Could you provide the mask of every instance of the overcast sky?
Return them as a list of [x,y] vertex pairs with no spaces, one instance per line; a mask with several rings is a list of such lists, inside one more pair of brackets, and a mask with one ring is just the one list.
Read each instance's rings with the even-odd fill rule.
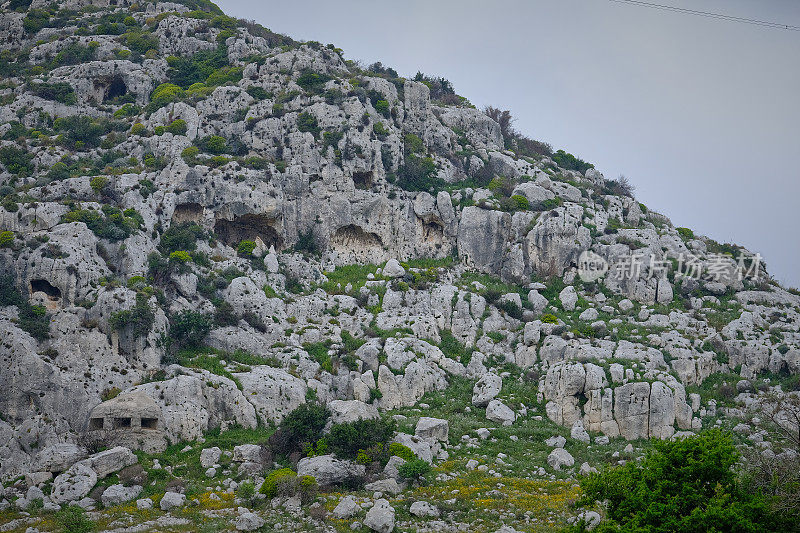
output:
[[[735,242],[763,255],[771,274],[791,286],[800,286],[800,75],[800,33],[669,12],[604,0],[410,0],[394,2],[376,0],[284,1],[222,0],[217,2],[228,14],[254,20],[271,29],[300,40],[314,40],[342,47],[346,58],[369,63],[380,61],[409,78],[419,71],[451,79],[457,92],[479,107],[489,104],[513,111],[517,130],[591,161],[609,179],[625,174],[636,185],[638,201],[670,217],[676,226],[686,226],[722,242]],[[660,0],[664,4],[800,26],[800,0]]]

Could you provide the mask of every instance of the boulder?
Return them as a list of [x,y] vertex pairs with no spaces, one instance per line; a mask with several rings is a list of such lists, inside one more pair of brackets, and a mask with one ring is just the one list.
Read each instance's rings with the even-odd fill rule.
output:
[[206,448],[201,451],[200,458],[200,465],[205,469],[211,468],[218,463],[222,453],[221,449],[217,447],[212,447],[210,448]]
[[351,518],[360,512],[361,508],[358,504],[354,496],[350,495],[347,495],[339,501],[339,502],[332,512],[333,516],[338,519],[346,519]]
[[261,446],[253,444],[245,444],[243,445],[239,445],[234,447],[232,460],[235,462],[249,462],[262,463],[262,450]]
[[395,524],[395,513],[394,509],[386,499],[381,498],[375,502],[373,506],[368,511],[364,520],[364,525],[374,531],[381,533],[389,533],[394,530]]
[[477,381],[473,388],[472,403],[475,407],[486,407],[490,401],[494,399],[500,393],[502,386],[502,378],[496,374],[492,373],[486,373]]
[[365,485],[365,489],[368,491],[386,493],[384,494],[396,495],[402,492],[402,488],[395,479],[390,478],[376,481]]
[[76,444],[58,443],[47,447],[41,450],[37,456],[36,463],[40,471],[55,472],[62,472],[66,470],[75,463],[87,457],[86,450]]
[[126,467],[138,463],[138,458],[129,448],[118,446],[107,450],[103,451],[93,455],[80,462],[85,464],[95,471],[99,479],[101,479]]
[[412,503],[410,507],[410,514],[420,517],[437,517],[440,515],[439,511],[437,507],[427,502],[423,501],[417,501]]
[[164,511],[169,511],[173,509],[181,507],[185,504],[186,500],[186,496],[182,494],[170,491],[167,491],[161,499],[159,506]]
[[439,440],[437,441],[448,442],[449,424],[447,420],[428,417],[420,417],[415,429],[415,435],[421,438]]
[[569,452],[562,448],[554,448],[548,456],[547,461],[551,468],[555,470],[561,470],[563,466],[568,468],[574,466],[574,458]]
[[573,286],[566,286],[559,294],[559,298],[562,304],[563,309],[567,311],[574,311],[577,303],[578,297],[576,292]]
[[514,411],[499,400],[495,399],[489,402],[486,409],[486,417],[487,419],[501,424],[505,426],[512,425],[516,418]]
[[329,486],[339,484],[348,480],[360,477],[365,474],[366,470],[364,465],[360,465],[348,460],[339,459],[331,455],[320,455],[322,456],[307,457],[300,460],[297,465],[297,474],[300,476],[309,475],[314,477],[320,486]]
[[253,512],[246,512],[241,514],[236,518],[235,525],[236,530],[241,531],[254,531],[259,529],[264,526],[265,520]]
[[136,498],[141,492],[143,487],[139,485],[135,485],[128,487],[119,484],[108,486],[100,497],[104,507],[109,507],[130,501]]
[[405,270],[396,259],[390,259],[383,268],[383,275],[389,278],[393,279],[400,278],[404,276],[406,272]]
[[380,418],[377,408],[373,405],[357,400],[333,400],[328,405],[331,415],[331,423],[336,424],[355,422],[359,420],[376,419]]
[[97,482],[98,478],[97,473],[85,463],[80,462],[75,464],[65,472],[55,478],[51,492],[50,498],[54,503],[63,504],[79,500],[87,496]]

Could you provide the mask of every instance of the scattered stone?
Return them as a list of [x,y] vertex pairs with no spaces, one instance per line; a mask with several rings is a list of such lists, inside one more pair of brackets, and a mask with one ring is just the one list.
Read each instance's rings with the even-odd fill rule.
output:
[[438,508],[431,504],[427,502],[423,501],[417,501],[412,503],[410,507],[410,513],[416,516],[421,517],[439,517],[440,515]]
[[378,499],[368,511],[364,520],[364,525],[374,531],[381,533],[390,533],[395,528],[395,513],[394,509],[386,499]]
[[167,491],[161,499],[159,506],[161,510],[165,511],[169,511],[176,508],[183,507],[186,501],[186,496],[182,494],[170,491]]
[[558,471],[562,469],[562,467],[570,467],[574,466],[574,459],[572,455],[563,448],[554,448],[548,456],[547,461],[551,468]]

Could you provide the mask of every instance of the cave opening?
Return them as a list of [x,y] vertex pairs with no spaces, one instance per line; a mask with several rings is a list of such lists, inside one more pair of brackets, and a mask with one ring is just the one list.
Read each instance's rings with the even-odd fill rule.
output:
[[118,76],[114,76],[110,81],[107,87],[105,96],[104,101],[108,101],[123,96],[127,95],[127,87],[122,77]]
[[61,298],[61,290],[51,284],[47,280],[41,279],[32,279],[30,282],[31,289],[31,293],[42,292],[46,294],[50,300],[57,300]]
[[266,247],[274,246],[277,251],[282,248],[283,240],[275,226],[276,220],[266,215],[246,214],[230,220],[224,219],[218,219],[215,224],[214,231],[220,241],[229,246],[235,247],[243,240],[254,241],[259,237]]

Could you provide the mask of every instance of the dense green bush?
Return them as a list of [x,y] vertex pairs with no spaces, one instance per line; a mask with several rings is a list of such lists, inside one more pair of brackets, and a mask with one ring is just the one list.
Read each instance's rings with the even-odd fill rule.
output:
[[683,227],[677,227],[676,229],[681,238],[686,241],[694,239],[694,233],[691,229]]
[[212,318],[207,314],[195,311],[185,310],[174,315],[170,318],[169,337],[172,344],[180,348],[188,348],[199,347],[211,329],[212,325]]
[[265,480],[260,489],[261,493],[266,495],[270,499],[280,494],[285,494],[289,486],[293,485],[297,474],[289,468],[282,468],[271,472],[266,476]]
[[36,96],[47,100],[51,100],[70,105],[76,103],[76,96],[73,88],[70,84],[65,82],[47,83],[32,83],[29,87],[30,92]]
[[138,30],[140,31],[131,31],[124,34],[123,38],[126,45],[130,50],[143,54],[147,53],[150,50],[154,50],[158,51],[159,47],[159,37],[149,32]]
[[95,58],[96,51],[99,45],[95,40],[85,46],[76,42],[68,44],[57,53],[50,65],[51,68],[70,65],[75,65],[91,61]]
[[26,32],[32,34],[37,32],[46,26],[49,22],[50,17],[48,12],[42,9],[30,9],[23,21],[23,27]]
[[31,162],[34,155],[14,146],[4,146],[0,148],[0,161],[11,174],[20,174],[26,176],[30,175],[34,170]]
[[437,189],[444,185],[443,181],[437,177],[437,168],[432,158],[424,156],[425,148],[422,139],[412,134],[407,134],[404,138],[404,146],[405,162],[398,170],[398,176],[397,185],[408,191],[428,191]]
[[156,110],[170,103],[179,101],[184,98],[185,94],[184,90],[177,85],[170,83],[163,83],[155,88],[151,95],[149,107],[152,111]]
[[359,451],[369,449],[378,444],[385,445],[393,436],[397,426],[393,419],[370,419],[368,420],[360,420],[350,423],[335,424],[331,427],[331,431],[327,439],[330,448],[339,456],[350,458],[355,458]]
[[606,504],[608,521],[594,531],[655,532],[691,531],[696,532],[728,532],[785,531],[786,524],[779,517],[770,515],[768,506],[761,495],[743,490],[733,469],[739,456],[729,436],[715,429],[697,436],[673,441],[653,441],[653,448],[641,462],[631,462],[587,477],[580,483],[585,495],[579,503],[588,505],[602,500]]
[[181,119],[176,119],[169,124],[166,128],[166,131],[175,135],[185,135],[187,131],[187,124],[185,120]]
[[308,402],[301,405],[288,414],[281,424],[281,428],[291,433],[293,439],[299,443],[314,443],[322,437],[322,431],[326,424],[330,414],[327,408],[316,402]]
[[210,76],[218,69],[228,66],[228,52],[227,48],[224,44],[220,44],[215,50],[201,50],[190,56],[184,57],[179,57],[171,56],[166,58],[170,68],[168,74],[172,83],[185,89],[196,83],[206,83]]
[[74,222],[82,222],[100,238],[116,241],[126,238],[143,225],[143,220],[140,214],[133,209],[128,209],[123,212],[119,209],[108,205],[103,205],[100,212],[93,209],[83,209],[77,208],[70,211],[63,216],[63,221],[67,223]]
[[552,157],[553,161],[560,167],[569,170],[573,170],[583,174],[589,169],[595,166],[589,163],[588,163],[573,155],[562,150],[558,150]]
[[15,240],[15,234],[11,231],[2,231],[0,234],[0,248],[9,248],[13,247]]
[[86,516],[86,511],[80,507],[71,504],[55,514],[55,521],[64,533],[88,533],[95,530],[96,524]]
[[431,465],[422,459],[414,458],[399,466],[397,471],[402,478],[418,481],[431,471]]
[[155,318],[155,314],[148,302],[149,297],[143,293],[136,294],[136,302],[133,308],[126,310],[113,312],[109,320],[109,325],[116,330],[121,330],[130,327],[132,332],[135,337],[139,337],[147,335],[152,328]]
[[304,111],[298,115],[297,120],[297,124],[299,131],[304,132],[311,132],[315,138],[319,136],[320,130],[316,117],[312,114]]
[[254,241],[246,240],[242,240],[237,247],[237,254],[244,257],[248,257],[252,255],[253,251],[255,250],[256,244]]
[[112,128],[112,124],[108,122],[81,115],[74,115],[56,119],[53,126],[56,131],[62,133],[62,143],[69,148],[76,149],[97,148],[100,144],[102,135],[110,132]]
[[223,137],[215,135],[210,135],[196,140],[195,143],[202,151],[217,155],[225,153],[228,149],[227,140]]
[[251,86],[246,90],[248,94],[254,98],[259,101],[270,98],[274,95],[266,90],[262,87],[256,86]]
[[206,232],[202,227],[195,223],[183,223],[181,224],[174,224],[169,227],[162,236],[158,247],[161,252],[167,255],[175,251],[183,250],[193,252],[197,247],[197,240],[206,238]]
[[298,78],[297,84],[306,91],[313,94],[319,94],[323,92],[324,86],[331,78],[329,75],[321,74],[308,70],[304,70]]

